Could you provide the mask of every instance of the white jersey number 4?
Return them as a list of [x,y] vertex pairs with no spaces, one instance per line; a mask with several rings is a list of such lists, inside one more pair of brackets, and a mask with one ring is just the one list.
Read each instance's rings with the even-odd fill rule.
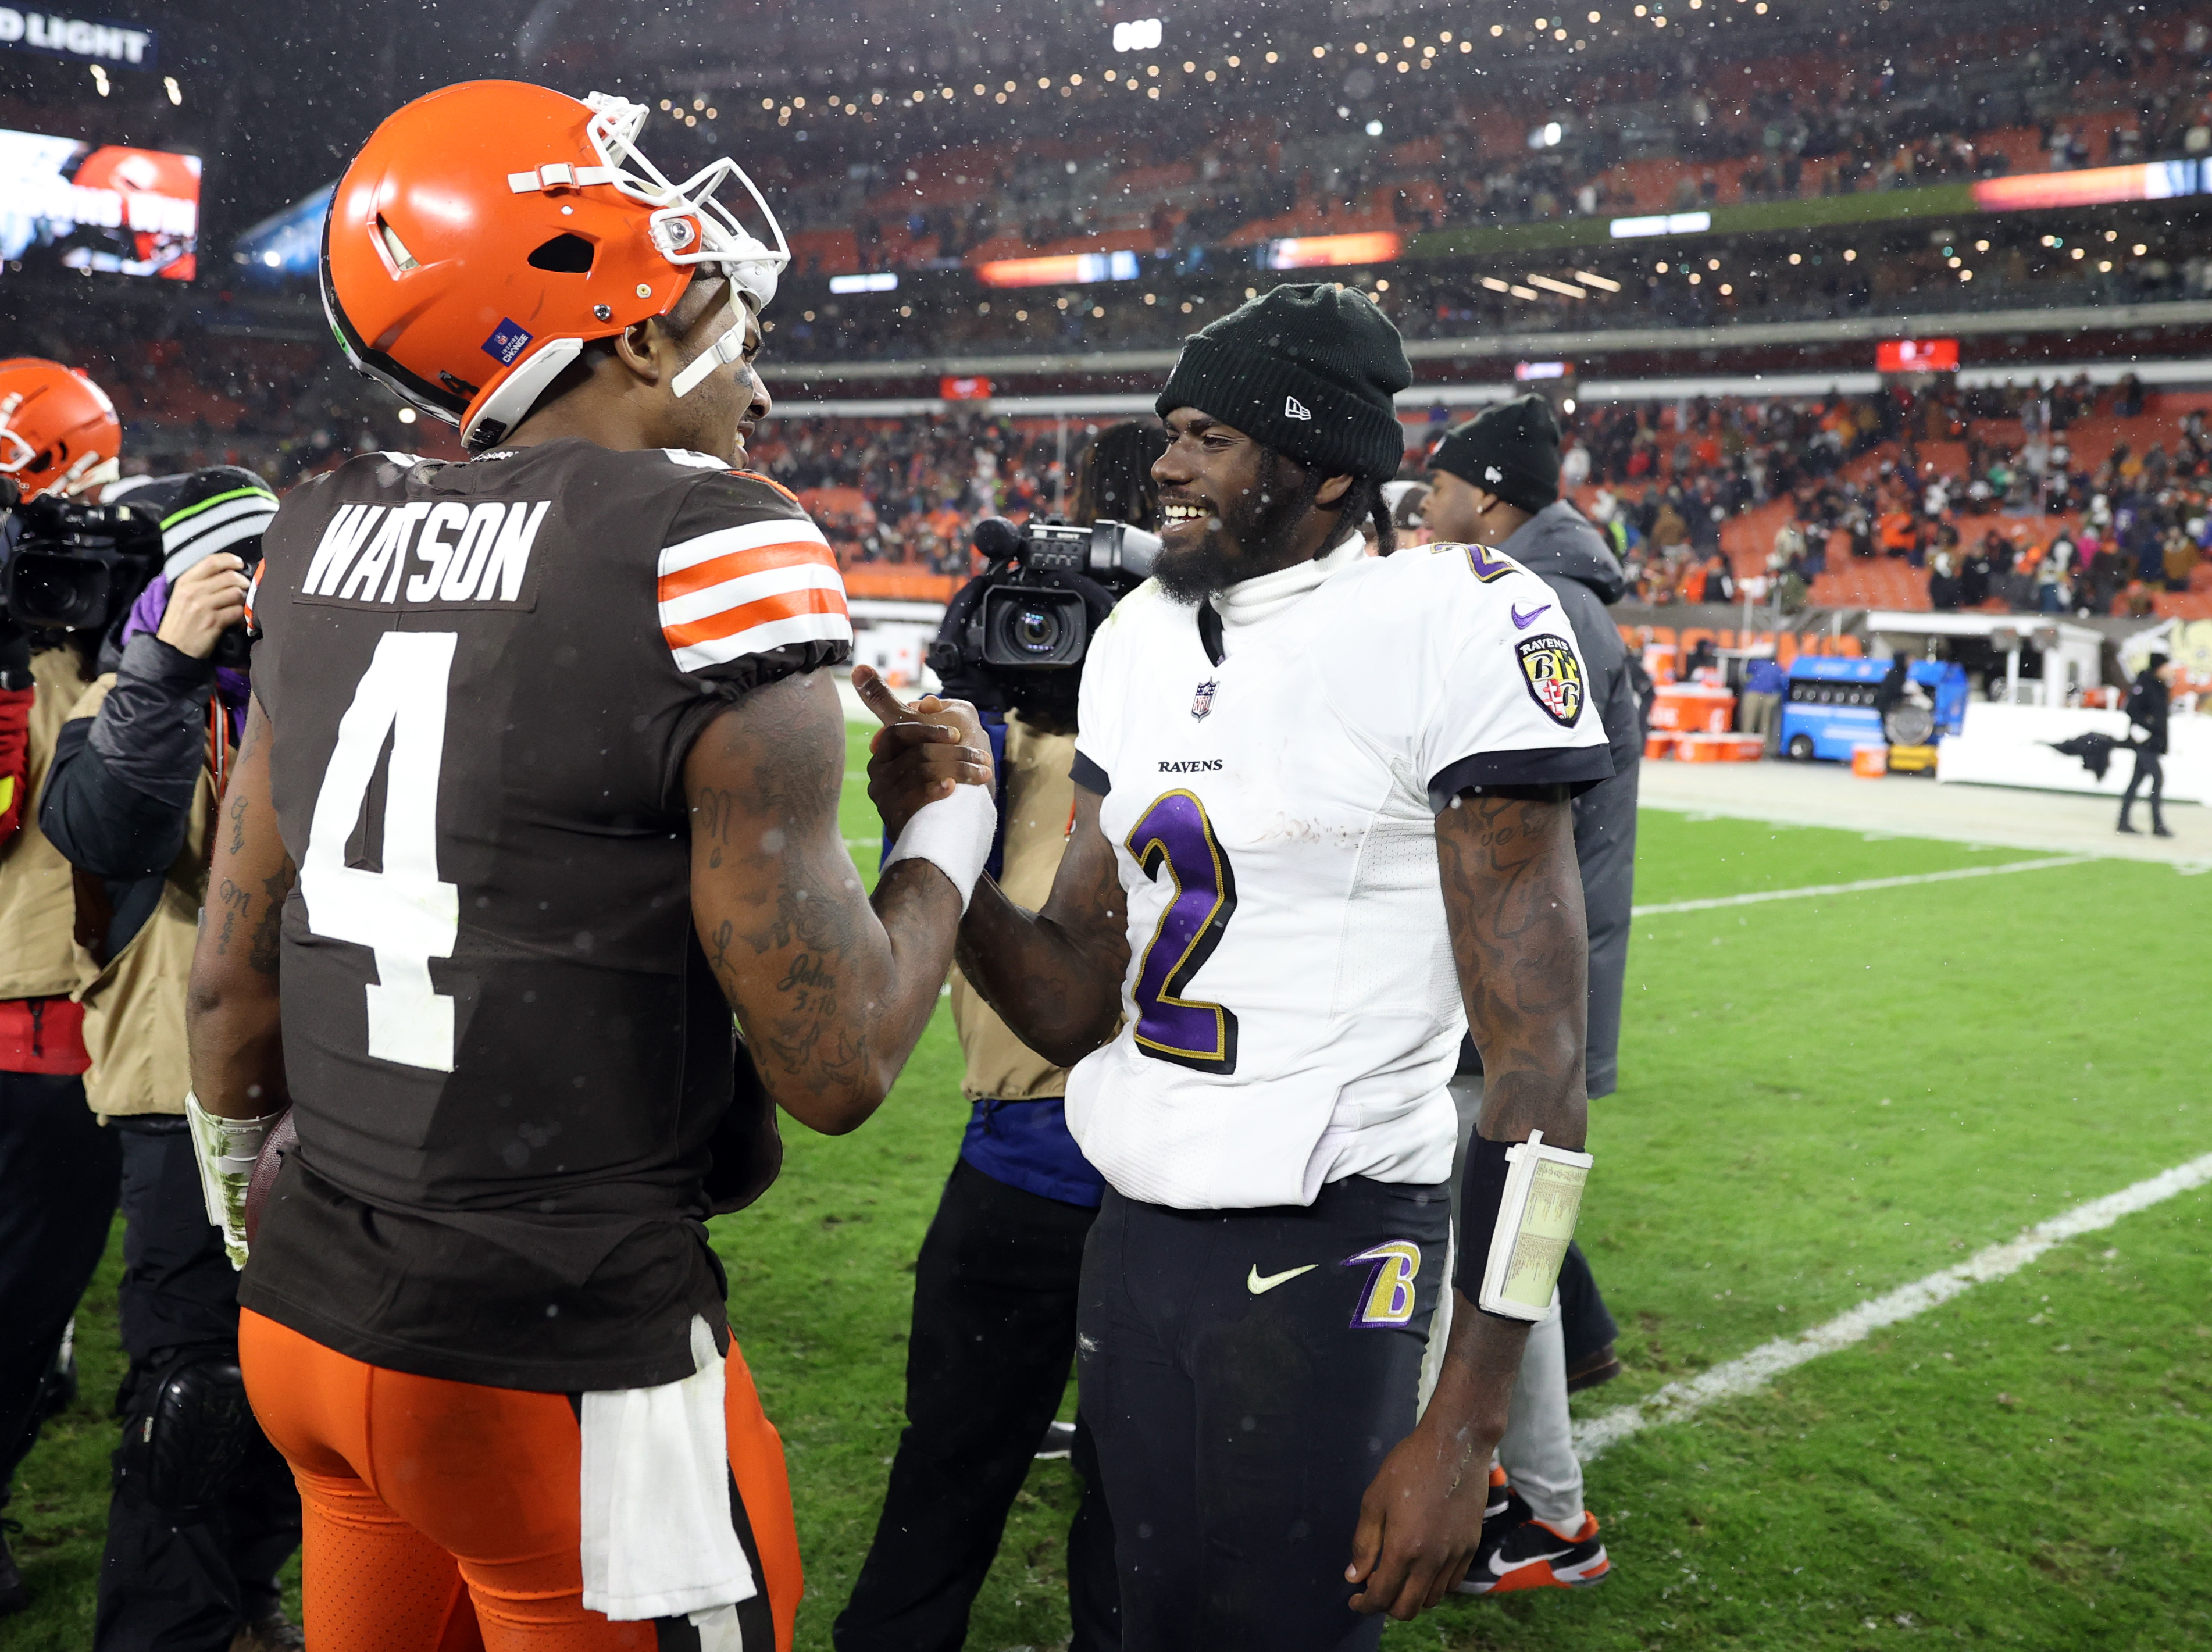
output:
[[[452,957],[458,932],[458,887],[439,878],[434,824],[447,723],[449,676],[458,640],[454,633],[392,633],[383,635],[339,725],[337,741],[316,799],[299,882],[309,929],[317,935],[373,949],[378,981],[367,986],[368,1053],[373,1057],[416,1067],[450,1072],[454,1057],[454,1000],[433,989],[428,960]],[[387,736],[391,747],[381,834],[381,872],[346,865],[346,845],[359,821]]]

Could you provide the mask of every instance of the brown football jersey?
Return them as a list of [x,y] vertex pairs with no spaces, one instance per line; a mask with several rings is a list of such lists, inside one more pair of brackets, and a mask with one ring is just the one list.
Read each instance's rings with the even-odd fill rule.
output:
[[274,728],[270,780],[283,845],[299,872],[283,917],[280,974],[285,1060],[300,1142],[274,1189],[240,1290],[245,1304],[354,1357],[399,1370],[499,1386],[567,1392],[654,1384],[690,1374],[690,1315],[720,1325],[724,1283],[703,1234],[710,1139],[733,1093],[733,1023],[694,937],[682,768],[690,743],[719,713],[762,683],[847,659],[852,634],[834,556],[795,499],[775,483],[694,452],[611,451],[568,439],[456,464],[370,454],[293,490],[264,536],[265,565],[254,592],[254,689]]

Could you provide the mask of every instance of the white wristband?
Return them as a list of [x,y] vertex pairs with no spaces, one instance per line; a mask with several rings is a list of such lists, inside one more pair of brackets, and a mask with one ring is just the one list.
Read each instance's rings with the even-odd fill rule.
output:
[[225,1247],[234,1269],[243,1268],[247,1252],[245,1233],[245,1203],[254,1166],[262,1145],[281,1114],[273,1114],[252,1120],[234,1120],[207,1113],[189,1090],[185,1108],[210,1223],[223,1231]]
[[996,810],[989,787],[957,782],[951,796],[926,804],[911,817],[883,864],[884,871],[902,859],[927,859],[945,873],[960,896],[963,915],[975,884],[989,856],[996,830]]

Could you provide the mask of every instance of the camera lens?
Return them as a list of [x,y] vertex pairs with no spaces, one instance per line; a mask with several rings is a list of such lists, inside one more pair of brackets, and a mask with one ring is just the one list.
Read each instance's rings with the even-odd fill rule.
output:
[[1077,592],[1032,587],[1011,587],[988,592],[982,604],[981,636],[984,664],[1021,668],[1055,668],[1080,662],[1088,639],[1084,600]]
[[1040,657],[1050,656],[1060,647],[1062,635],[1061,619],[1057,613],[1030,605],[1020,609],[1012,616],[1010,627],[1012,641],[1024,652]]

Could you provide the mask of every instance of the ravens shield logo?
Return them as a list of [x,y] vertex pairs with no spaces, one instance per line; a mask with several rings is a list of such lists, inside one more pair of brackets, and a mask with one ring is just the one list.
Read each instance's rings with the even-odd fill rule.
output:
[[1571,728],[1577,720],[1586,695],[1582,665],[1571,646],[1563,638],[1552,635],[1537,635],[1516,644],[1516,654],[1531,697],[1556,723]]

